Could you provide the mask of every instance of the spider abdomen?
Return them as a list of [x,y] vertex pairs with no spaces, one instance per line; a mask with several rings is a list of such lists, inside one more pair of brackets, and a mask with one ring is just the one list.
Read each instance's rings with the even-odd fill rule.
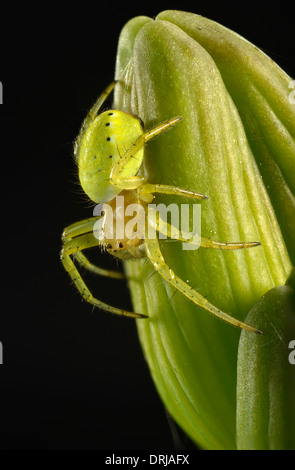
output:
[[[107,202],[113,199],[121,191],[109,183],[112,169],[125,153],[137,140],[144,133],[140,121],[136,116],[117,110],[108,110],[97,116],[89,126],[85,132],[82,138],[77,157],[79,169],[79,177],[81,185],[84,191],[90,198],[93,202]],[[142,163],[143,157],[143,148],[140,148],[126,164],[120,176],[125,178],[132,177],[136,175]]]

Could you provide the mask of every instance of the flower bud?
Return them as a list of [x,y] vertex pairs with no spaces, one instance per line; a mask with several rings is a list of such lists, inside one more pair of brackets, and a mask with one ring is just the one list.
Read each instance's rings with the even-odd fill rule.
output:
[[[294,146],[294,110],[286,101],[288,78],[281,69],[256,47],[231,31],[209,20],[193,14],[180,12],[163,12],[154,20],[141,16],[130,20],[123,29],[119,40],[116,73],[119,82],[115,92],[114,107],[138,115],[147,130],[175,116],[182,116],[182,121],[168,131],[149,142],[145,149],[143,172],[149,182],[173,185],[205,194],[210,198],[201,202],[202,236],[225,242],[261,241],[261,247],[225,252],[205,248],[183,251],[181,242],[162,240],[161,247],[165,260],[175,273],[220,309],[243,321],[251,307],[265,294],[276,286],[284,284],[292,269],[290,258],[294,244],[295,205],[289,190],[295,185],[295,158],[288,155]],[[236,382],[238,345],[240,330],[222,322],[192,303],[161,278],[144,259],[125,263],[135,310],[149,316],[148,320],[138,321],[139,337],[154,381],[167,410],[194,442],[206,449],[236,449]],[[175,196],[156,195],[154,203],[178,204],[192,202]]]
[[256,335],[249,335],[242,332],[240,341],[238,359],[237,402],[237,444],[239,449],[254,450],[294,450],[295,446],[295,364],[293,359],[295,344],[295,292],[290,285],[274,287],[255,304],[245,320],[254,323],[264,332],[264,336]]

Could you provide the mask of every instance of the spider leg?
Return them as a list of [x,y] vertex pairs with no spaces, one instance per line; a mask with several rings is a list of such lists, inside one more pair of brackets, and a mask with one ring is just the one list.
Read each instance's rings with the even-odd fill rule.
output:
[[90,110],[88,114],[88,116],[91,120],[95,119],[95,118],[100,110],[101,107],[110,94],[114,88],[117,82],[116,80],[112,81],[101,94],[98,98],[97,100]]
[[87,257],[80,251],[79,251],[75,253],[74,258],[82,267],[95,274],[100,275],[105,277],[109,277],[115,279],[125,279],[125,278],[124,274],[118,271],[114,271],[101,268],[100,267],[95,265],[89,261]]
[[148,184],[144,184],[138,189],[140,197],[145,200],[145,196],[155,193],[159,193],[163,194],[183,196],[192,198],[197,199],[208,199],[208,196],[203,194],[188,190],[183,189],[175,186],[158,184],[152,184],[146,183]]
[[115,186],[122,189],[134,189],[140,186],[145,183],[145,178],[141,176],[137,176],[129,177],[125,178],[120,176],[126,165],[135,154],[143,147],[145,143],[174,125],[182,119],[181,117],[175,117],[161,124],[150,130],[143,133],[134,143],[122,156],[111,172],[110,183]]
[[205,237],[198,237],[195,239],[191,234],[177,228],[163,220],[159,212],[155,211],[153,208],[149,207],[148,209],[149,213],[148,222],[156,231],[170,238],[194,245],[194,244],[198,247],[219,249],[224,250],[234,250],[238,249],[249,248],[261,245],[261,242],[236,242],[238,243],[221,242],[215,241]]
[[[117,315],[135,318],[143,318],[147,317],[144,315],[126,311],[109,305],[95,298],[90,291],[84,282],[78,270],[73,261],[72,256],[76,255],[85,249],[101,245],[100,241],[93,235],[93,227],[98,218],[92,218],[69,226],[63,233],[63,246],[60,254],[61,260],[65,269],[68,273],[84,300],[97,307]],[[82,257],[82,263],[85,261]],[[81,262],[81,256],[79,260]]]
[[157,239],[151,240],[147,238],[145,241],[146,253],[155,268],[163,278],[184,295],[198,306],[209,311],[209,312],[222,320],[235,326],[246,330],[252,332],[261,334],[261,331],[232,317],[228,314],[220,310],[212,304],[200,294],[175,274],[171,268],[166,263],[164,259]]
[[[172,224],[170,224],[162,219],[160,212],[149,206],[148,209],[148,224],[153,230],[151,238],[156,238],[155,233],[157,232],[163,235],[172,239],[177,240],[195,245],[198,249],[200,245],[200,238],[202,237],[197,236],[196,238],[189,233],[182,230],[181,231],[176,227]],[[150,232],[148,232],[148,237],[150,236]]]
[[[64,231],[62,235],[62,239],[64,243],[68,242],[73,238],[78,236],[89,232],[93,232],[94,226],[96,222],[101,217],[93,217],[75,223],[67,227]],[[107,270],[99,267],[90,262],[86,256],[80,251],[77,251],[73,256],[75,260],[84,268],[96,274],[107,277],[118,279],[123,279],[126,277],[118,271]]]
[[96,117],[100,109],[104,102],[110,94],[112,91],[117,82],[113,81],[101,94],[98,98],[97,100],[88,113],[82,125],[81,130],[77,139],[76,140],[74,148],[74,154],[76,158],[78,157],[81,143],[85,134],[86,130]]
[[65,228],[62,234],[62,240],[65,241],[68,239],[72,238],[81,234],[84,234],[92,231],[95,223],[101,217],[91,217],[74,223]]
[[240,249],[249,248],[257,246],[261,246],[261,242],[255,242],[257,241],[249,242],[218,242],[205,237],[201,237],[201,241],[200,246],[204,248],[211,248],[225,250],[233,250]]

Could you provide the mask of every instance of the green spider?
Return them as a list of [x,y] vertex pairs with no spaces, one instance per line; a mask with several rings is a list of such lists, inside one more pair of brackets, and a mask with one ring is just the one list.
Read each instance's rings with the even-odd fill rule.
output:
[[[117,195],[123,196],[122,211],[131,203],[140,204],[144,209],[146,228],[151,223],[147,206],[153,199],[155,193],[184,196],[196,199],[208,199],[205,195],[173,186],[148,183],[145,177],[138,174],[144,158],[144,144],[154,137],[178,123],[182,117],[175,117],[145,132],[138,117],[119,110],[108,110],[98,115],[100,108],[115,86],[116,82],[112,82],[99,97],[85,119],[75,145],[74,151],[78,166],[80,183],[87,196],[96,203],[105,204],[114,205]],[[240,321],[221,311],[176,275],[164,260],[157,237],[152,239],[147,236],[147,231],[142,237],[130,238],[117,238],[115,232],[111,238],[106,238],[106,218],[102,211],[101,217],[92,217],[73,224],[65,229],[62,236],[63,246],[61,252],[61,260],[65,269],[69,274],[77,289],[85,300],[96,307],[118,315],[136,318],[148,318],[143,314],[127,311],[109,305],[95,298],[84,282],[74,262],[94,273],[112,278],[123,278],[120,272],[105,270],[92,264],[83,253],[84,250],[99,245],[115,257],[122,259],[147,257],[160,275],[176,289],[198,306],[205,309],[217,317],[233,325],[257,333],[261,333],[257,329]],[[229,250],[259,246],[260,242],[236,243],[217,242],[201,236],[201,247]],[[164,222],[159,215],[157,220],[156,229],[158,233],[168,233],[170,237],[189,242],[188,238],[176,237],[174,227]],[[94,235],[95,225],[99,222],[99,237]],[[119,213],[116,209],[114,217]]]

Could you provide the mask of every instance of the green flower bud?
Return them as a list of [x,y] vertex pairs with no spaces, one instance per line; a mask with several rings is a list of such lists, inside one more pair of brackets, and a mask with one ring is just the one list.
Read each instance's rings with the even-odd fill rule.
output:
[[292,262],[295,263],[295,122],[295,105],[290,88],[292,79],[259,49],[233,32],[214,22],[196,15],[170,11],[160,13],[159,18],[174,23],[205,48],[215,62],[222,76],[224,82],[230,94],[234,101],[244,125],[247,138],[252,150],[265,186],[270,198],[282,231]]
[[239,347],[238,362],[237,401],[237,444],[239,449],[256,450],[294,450],[295,446],[295,366],[291,349],[294,350],[295,344],[295,291],[289,286],[278,286],[270,291],[257,302],[247,316],[247,321],[254,322],[264,331],[264,336],[252,335],[242,333]]
[[[202,235],[222,242],[261,241],[262,247],[226,252],[201,248],[184,252],[180,242],[160,241],[165,261],[180,277],[220,309],[243,321],[251,308],[263,295],[276,286],[284,284],[292,269],[290,258],[292,254],[295,218],[290,220],[295,208],[290,189],[295,185],[295,157],[288,153],[295,146],[294,117],[295,110],[288,103],[288,77],[272,61],[253,45],[231,31],[209,20],[193,14],[180,12],[163,12],[154,20],[144,17],[133,18],[122,30],[118,47],[116,78],[121,82],[116,90],[114,107],[140,116],[147,130],[175,116],[182,116],[182,122],[150,142],[145,148],[144,173],[149,182],[174,185],[206,194],[210,198],[202,203]],[[240,330],[218,320],[179,294],[155,272],[150,263],[138,260],[125,263],[135,311],[149,315],[149,320],[138,321],[139,336],[154,382],[168,411],[194,442],[206,449],[236,449],[236,391],[238,346]],[[189,202],[178,197],[158,195],[154,201],[179,204]]]

